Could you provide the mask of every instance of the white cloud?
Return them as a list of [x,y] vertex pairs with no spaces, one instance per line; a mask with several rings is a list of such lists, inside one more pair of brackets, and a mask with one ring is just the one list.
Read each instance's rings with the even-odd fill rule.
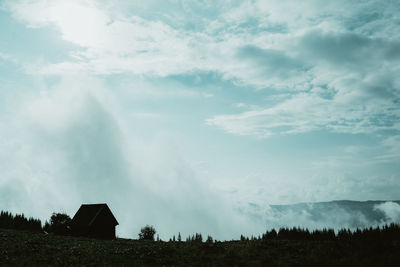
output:
[[[395,104],[390,101],[378,101],[374,99],[369,102],[364,100],[364,103],[359,103],[349,104],[347,99],[348,97],[355,98],[357,97],[343,95],[333,99],[326,99],[313,93],[309,94],[301,93],[272,107],[263,109],[247,111],[239,114],[218,115],[206,120],[207,124],[216,126],[230,133],[240,135],[253,135],[261,137],[267,137],[274,134],[293,134],[325,129],[335,132],[348,133],[369,133],[381,130],[397,129],[395,122],[398,117],[398,110]],[[392,112],[394,108],[396,112],[394,119]],[[355,101],[361,101],[356,98]]]
[[[223,78],[231,80],[235,83],[261,88],[281,89],[302,92],[272,107],[248,111],[240,114],[218,115],[207,120],[208,124],[217,126],[230,133],[244,135],[269,136],[275,134],[295,134],[320,129],[327,129],[335,132],[358,133],[370,133],[378,130],[397,129],[394,122],[399,118],[399,111],[395,103],[400,97],[400,80],[397,76],[400,50],[400,42],[360,31],[350,31],[346,28],[352,14],[364,19],[355,8],[344,2],[340,5],[336,3],[324,4],[319,1],[305,1],[295,9],[289,8],[293,3],[286,1],[251,2],[246,1],[237,8],[227,12],[218,20],[220,29],[197,31],[190,30],[177,26],[171,26],[162,20],[151,20],[133,15],[129,16],[112,11],[115,6],[111,4],[100,6],[96,1],[74,2],[46,1],[32,2],[22,1],[10,5],[15,17],[28,22],[31,27],[41,27],[53,24],[59,28],[62,38],[83,48],[70,53],[76,60],[34,67],[33,71],[43,74],[88,73],[101,74],[124,73],[160,77],[176,74],[192,73],[201,70],[221,73]],[[253,24],[254,31],[241,31],[241,24],[253,17],[260,22]],[[275,24],[286,24],[289,28],[276,33],[271,30],[260,30]],[[375,4],[355,3],[365,9]],[[389,16],[387,9],[381,8],[382,16]]]
[[375,206],[374,209],[377,210],[382,211],[385,215],[389,222],[398,223],[400,222],[400,205],[394,202],[386,202]]
[[146,73],[164,76],[173,73],[179,73],[185,70],[193,68],[190,59],[190,48],[191,36],[186,36],[160,21],[149,21],[137,16],[121,17],[113,17],[107,9],[108,5],[104,6],[94,1],[38,1],[34,2],[22,1],[9,4],[11,10],[16,18],[25,21],[32,27],[41,27],[54,25],[59,29],[62,38],[85,49],[71,52],[77,60],[73,62],[65,62],[45,67],[42,73],[78,72],[83,68],[93,72],[105,74],[117,72]]
[[[109,4],[102,6],[94,1],[44,1],[30,1],[8,2],[9,8],[15,17],[26,22],[30,27],[42,27],[54,25],[59,29],[62,38],[81,47],[75,51],[71,51],[71,56],[74,60],[52,64],[45,63],[37,72],[48,74],[79,73],[85,70],[97,74],[126,73],[166,76],[172,74],[190,73],[198,70],[220,72],[228,79],[235,79],[239,82],[262,87],[276,83],[280,79],[263,78],[263,74],[250,62],[244,64],[242,59],[236,58],[237,50],[246,45],[251,45],[255,36],[248,34],[224,32],[220,33],[210,33],[207,28],[203,31],[195,31],[168,25],[160,19],[151,20],[138,16],[123,14],[115,11],[115,5]],[[259,43],[269,38],[275,39],[266,32],[255,42]],[[205,22],[212,23],[211,19],[203,18]],[[222,22],[226,28],[228,22]]]
[[[259,67],[241,72],[248,77],[263,76],[262,82],[273,85],[275,89],[282,88],[299,91],[300,93],[292,92],[290,98],[282,101],[278,101],[271,107],[252,110],[237,114],[217,115],[205,121],[209,124],[217,126],[230,133],[241,135],[253,135],[261,137],[266,137],[275,134],[291,134],[323,129],[344,133],[370,133],[382,130],[399,130],[397,121],[400,117],[400,109],[397,104],[400,99],[400,80],[398,76],[400,43],[396,41],[377,39],[346,33],[325,33],[317,31],[310,31],[299,37],[292,48],[294,52],[286,52],[256,48],[246,49],[246,58]],[[265,81],[271,76],[270,83]]]
[[[27,1],[9,2],[8,6],[16,18],[25,21],[32,27],[41,27],[54,24],[60,31],[62,38],[84,48],[70,52],[75,60],[42,66],[38,72],[50,74],[87,71],[98,74],[127,73],[161,76],[194,72],[198,70],[219,72],[227,79],[231,79],[238,83],[264,88],[307,89],[311,78],[307,71],[311,66],[307,60],[293,58],[298,52],[294,44],[310,35],[304,34],[315,29],[334,32],[346,32],[345,27],[326,27],[326,21],[335,21],[341,23],[355,15],[359,15],[355,6],[376,6],[358,3],[352,6],[344,1],[327,4],[321,1],[305,1],[291,9],[293,3],[289,1],[245,1],[239,6],[228,4],[228,11],[220,17],[195,16],[198,24],[205,25],[198,30],[188,29],[182,24],[176,25],[162,16],[149,19],[139,15],[128,15],[111,1],[101,4],[95,1],[43,1]],[[194,8],[207,10],[207,5],[192,4],[194,6],[182,5],[178,12],[195,12]],[[331,35],[324,39],[316,39],[320,42],[327,41],[341,51],[347,51],[341,42],[325,40]],[[272,28],[276,23],[290,25],[289,29],[278,29],[276,33]],[[317,49],[310,49],[311,53],[320,51],[324,44],[314,43],[302,47],[317,46]],[[219,29],[210,30],[210,25],[219,24]],[[252,48],[251,53],[243,53],[244,49]],[[331,54],[331,61],[341,57]],[[146,11],[147,4],[140,8]],[[388,12],[382,7],[380,12]],[[257,20],[250,23],[245,23],[253,19]],[[375,54],[367,51],[368,56]],[[157,9],[152,3],[148,4]],[[366,39],[361,35],[360,40]],[[189,21],[193,18],[185,18]]]

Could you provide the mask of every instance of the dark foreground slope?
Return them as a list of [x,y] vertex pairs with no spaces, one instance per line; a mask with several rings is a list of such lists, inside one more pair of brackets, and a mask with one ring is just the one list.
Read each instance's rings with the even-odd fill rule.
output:
[[214,243],[158,242],[119,239],[111,241],[48,235],[37,233],[0,229],[0,265],[19,266],[45,265],[58,266],[84,265],[88,266],[101,265],[150,266],[354,266],[400,266],[400,246],[399,241],[331,241],[267,240],[219,242]]

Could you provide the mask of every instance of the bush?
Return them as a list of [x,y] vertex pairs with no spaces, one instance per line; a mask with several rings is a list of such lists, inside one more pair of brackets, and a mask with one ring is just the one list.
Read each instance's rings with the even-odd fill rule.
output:
[[154,241],[154,236],[156,232],[155,228],[152,226],[146,225],[145,227],[141,228],[141,230],[139,234],[139,239],[142,240],[149,240]]

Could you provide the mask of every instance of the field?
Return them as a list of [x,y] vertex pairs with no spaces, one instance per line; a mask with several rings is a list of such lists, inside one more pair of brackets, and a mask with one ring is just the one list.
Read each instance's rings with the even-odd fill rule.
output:
[[398,240],[377,241],[369,242],[357,240],[343,241],[324,241],[276,240],[234,241],[207,243],[159,242],[119,239],[109,241],[65,236],[47,235],[36,232],[5,230],[0,229],[0,265],[19,266],[30,266],[35,265],[50,266],[69,266],[73,265],[96,266],[100,265],[115,266],[254,266],[391,266],[400,266],[400,244]]

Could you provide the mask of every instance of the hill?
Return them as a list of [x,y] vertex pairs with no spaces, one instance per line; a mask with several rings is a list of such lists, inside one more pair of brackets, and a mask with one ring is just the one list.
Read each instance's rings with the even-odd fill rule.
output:
[[[370,223],[375,224],[383,221],[387,223],[390,219],[383,208],[382,204],[389,203],[394,203],[400,206],[400,201],[361,201],[341,200],[337,200],[339,201],[321,202],[301,203],[290,205],[271,205],[271,207],[277,211],[283,212],[292,211],[298,211],[307,212],[311,215],[311,219],[315,220],[319,220],[323,219],[325,214],[333,213],[339,210],[344,212],[356,214],[366,219]],[[359,227],[363,225],[357,225],[357,220],[354,220],[354,224],[353,227]]]
[[335,229],[346,228],[352,229],[383,225],[390,223],[400,223],[400,200],[386,201],[361,201],[339,200],[337,201],[300,203],[285,205],[267,205],[267,207],[251,203],[245,208],[241,209],[241,211],[264,223],[268,228],[291,227],[298,226],[313,229],[326,227]]
[[103,265],[113,266],[117,265],[136,266],[354,266],[399,266],[400,262],[400,240],[380,240],[376,241],[354,240],[317,241],[307,240],[252,240],[205,243],[170,242],[157,242],[121,239],[111,241],[63,236],[48,235],[40,233],[0,229],[0,265],[20,266],[43,265],[50,266]]

